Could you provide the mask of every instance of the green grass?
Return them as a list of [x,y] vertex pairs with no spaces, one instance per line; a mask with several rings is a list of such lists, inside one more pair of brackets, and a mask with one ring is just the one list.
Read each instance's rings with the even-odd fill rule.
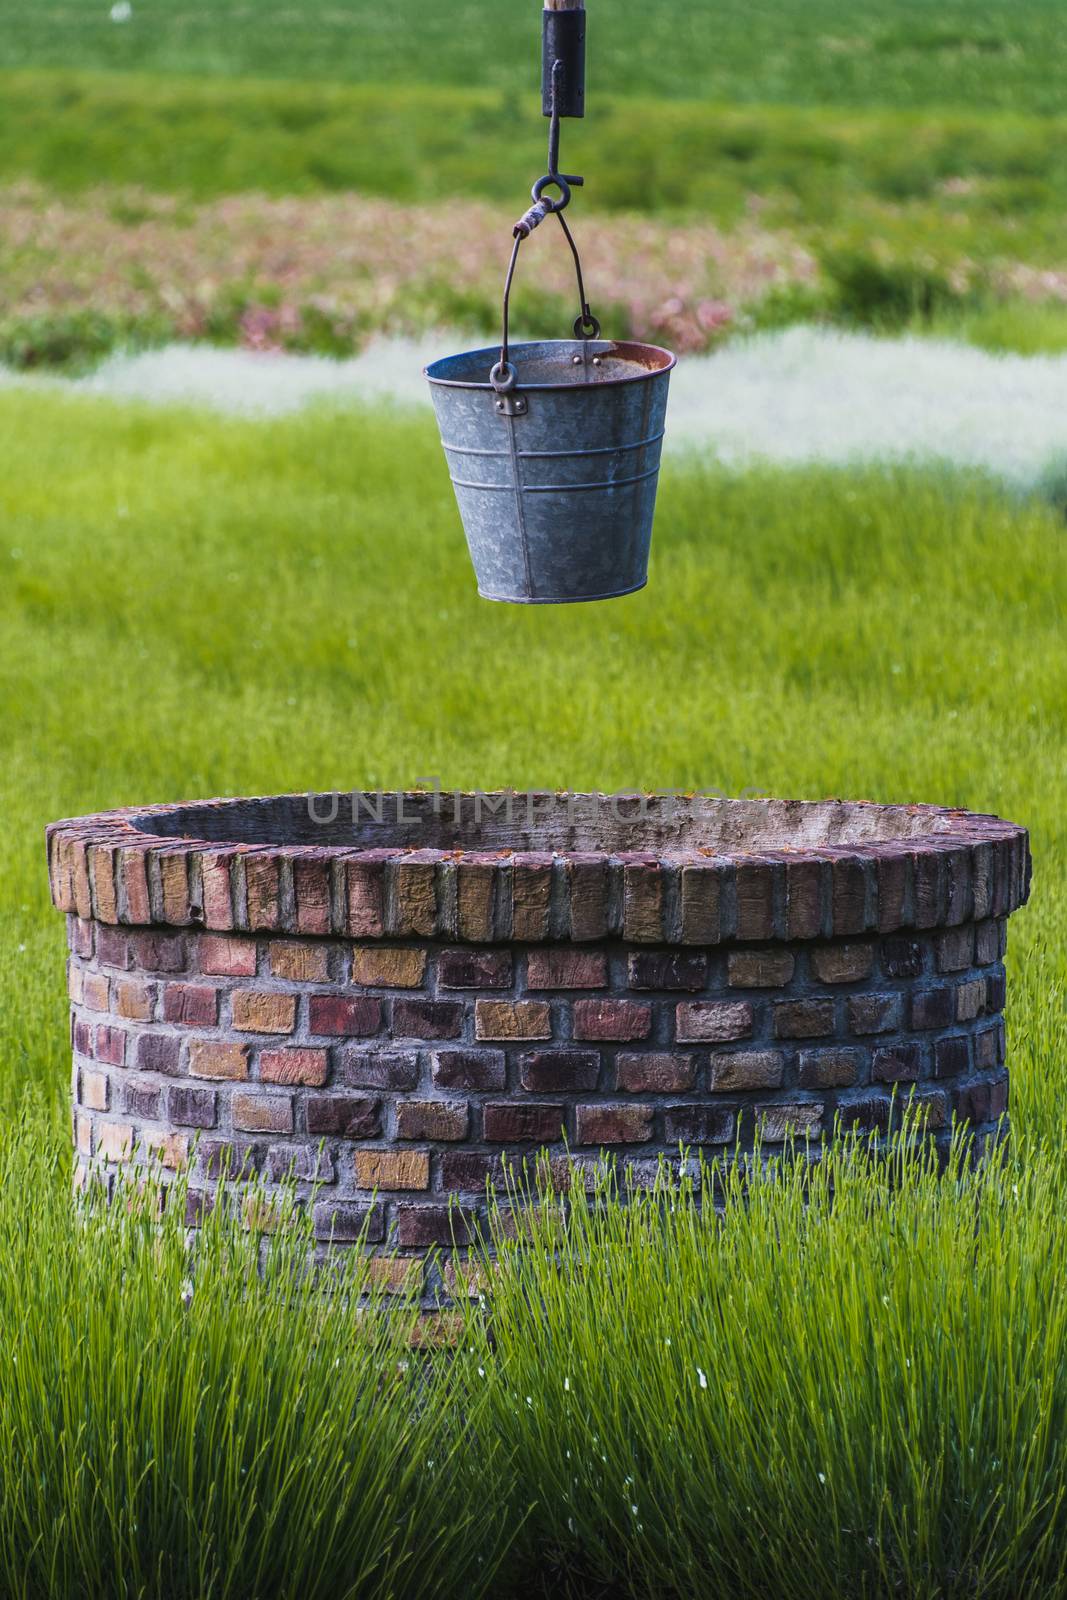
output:
[[[934,11],[925,0],[886,0],[862,9],[829,0],[695,0],[687,6],[618,0],[609,6],[595,0],[590,9],[590,90],[723,100],[826,104],[954,105],[1045,112],[1063,110],[1067,55],[1058,0],[943,0]],[[225,76],[278,75],[370,82],[431,82],[457,86],[480,84],[514,95],[529,87],[538,70],[539,21],[536,0],[487,8],[474,0],[398,0],[391,6],[356,0],[344,6],[311,0],[298,10],[280,0],[262,0],[253,7],[230,0],[134,0],[131,21],[116,25],[101,0],[62,0],[28,9],[7,0],[0,10],[0,62],[6,65],[88,66]]]
[[[813,1597],[1012,1600],[1063,1594],[1067,1272],[1062,1151],[1067,1134],[1067,824],[1064,820],[1067,546],[1058,510],[973,478],[930,471],[722,471],[673,462],[665,473],[650,587],[638,597],[590,608],[497,608],[477,600],[431,420],[349,410],[259,426],[24,393],[0,396],[0,631],[1,1104],[16,1128],[0,1152],[0,1490],[0,1588],[17,1596],[210,1596],[471,1594],[504,1554],[493,1593],[510,1597],[562,1565],[584,1598],[600,1583],[631,1600],[777,1592]],[[188,1313],[176,1226],[160,1243],[135,1223],[104,1249],[101,1218],[76,1223],[68,1198],[68,1048],[61,920],[47,903],[44,822],[109,805],[230,793],[405,784],[436,773],[446,786],[701,787],[951,803],[998,811],[1031,826],[1036,864],[1033,903],[1013,920],[1009,955],[1013,1165],[989,1186],[846,1171],[805,1210],[795,1181],[698,1226],[689,1206],[540,1223],[542,1249],[515,1257],[494,1293],[495,1349],[473,1328],[458,1360],[382,1383],[346,1306],[297,1287],[291,1266],[253,1287],[239,1243],[221,1227]],[[369,1525],[389,1551],[416,1546],[408,1567],[352,1587]],[[475,1520],[458,1539],[453,1493]]]

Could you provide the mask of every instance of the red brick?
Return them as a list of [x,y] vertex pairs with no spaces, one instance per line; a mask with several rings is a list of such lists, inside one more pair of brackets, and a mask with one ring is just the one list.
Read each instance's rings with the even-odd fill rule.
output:
[[761,1138],[768,1143],[781,1142],[791,1135],[801,1140],[806,1136],[815,1137],[821,1134],[824,1106],[820,1103],[803,1103],[769,1107],[760,1111],[757,1117],[757,1127]]
[[606,956],[601,952],[562,946],[529,951],[527,962],[527,987],[531,990],[546,990],[598,989],[606,987],[608,980]]
[[404,1140],[457,1141],[466,1137],[469,1125],[469,1107],[466,1101],[421,1100],[417,1101],[396,1101],[396,1137]]
[[69,948],[72,954],[88,959],[93,955],[93,937],[95,924],[90,920],[80,919],[75,916],[67,916]]
[[467,1245],[478,1236],[479,1229],[477,1213],[470,1209],[454,1205],[431,1206],[399,1203],[396,1208],[396,1242],[402,1248],[423,1248],[459,1246]]
[[169,1075],[177,1074],[179,1070],[181,1042],[177,1036],[167,1035],[143,1034],[137,1040],[137,1065],[140,1070],[156,1072]]
[[919,1045],[912,1043],[898,1043],[891,1046],[875,1049],[872,1058],[872,1080],[879,1082],[912,1082],[918,1080],[920,1073],[921,1059]]
[[415,1038],[433,1040],[458,1038],[462,1035],[464,1008],[459,1002],[403,998],[393,1002],[392,1031],[395,1038]]
[[123,1100],[122,1109],[125,1115],[133,1117],[139,1121],[160,1119],[162,1092],[160,1087],[134,1079],[126,1082],[123,1086]]
[[630,954],[628,961],[628,980],[630,989],[699,992],[706,986],[708,966],[705,954],[685,951],[643,951]]
[[[934,1047],[934,1076],[939,1079],[947,1077],[958,1077],[966,1073],[970,1065],[970,1049],[968,1036],[953,1036],[935,1041]],[[981,1061],[976,1061],[976,1065],[982,1065]]]
[[720,936],[721,885],[725,869],[709,863],[683,867],[680,876],[680,891],[682,938],[685,943],[701,945],[718,943]]
[[862,932],[866,926],[866,872],[863,858],[853,855],[845,855],[834,858],[832,870],[832,890],[833,930],[835,934],[852,934]]
[[692,1056],[664,1053],[620,1053],[616,1059],[616,1075],[615,1086],[617,1090],[635,1093],[678,1093],[693,1090],[697,1070]]
[[94,1053],[93,1045],[94,1037],[94,1030],[88,1022],[74,1017],[72,1038],[74,1051],[80,1055],[92,1057]]
[[551,1092],[587,1090],[595,1089],[599,1073],[600,1061],[599,1053],[594,1051],[554,1050],[526,1052],[520,1059],[520,1080],[524,1089],[534,1092]]
[[262,1051],[259,1058],[259,1076],[262,1081],[292,1086],[303,1086],[321,1087],[326,1083],[328,1074],[328,1053],[325,1049],[297,1048]]
[[364,1096],[335,1094],[309,1096],[306,1105],[307,1132],[314,1136],[336,1136],[348,1138],[373,1138],[378,1136],[380,1129],[379,1100]]
[[548,933],[551,888],[552,856],[529,853],[521,853],[512,858],[511,868],[513,909],[512,914],[512,936],[517,941],[538,940]]
[[877,994],[852,996],[848,1001],[847,1013],[850,1032],[859,1035],[889,1032],[900,1026],[902,1009],[901,996],[895,993]]
[[383,945],[358,947],[352,953],[352,979],[358,985],[405,988],[419,988],[424,981],[426,968],[426,951],[420,948]]
[[798,1080],[801,1087],[816,1089],[849,1087],[858,1081],[863,1061],[863,1053],[857,1049],[829,1048],[801,1051],[799,1057],[799,1071]]
[[320,1240],[342,1243],[365,1242],[369,1244],[380,1242],[384,1236],[384,1214],[381,1206],[346,1202],[322,1201],[313,1206],[313,1226],[315,1237]]
[[218,1023],[218,991],[212,987],[181,983],[168,983],[164,986],[162,1016],[164,1021],[186,1026],[213,1027]]
[[185,940],[180,936],[137,930],[130,933],[130,947],[135,966],[145,971],[175,973],[184,971],[186,963]]
[[904,1108],[906,1114],[917,1122],[919,1127],[928,1131],[938,1131],[948,1126],[949,1118],[948,1098],[941,1090],[924,1094],[913,1093],[906,1102]]
[[484,1136],[487,1142],[519,1143],[532,1142],[547,1143],[560,1139],[563,1129],[564,1107],[557,1104],[503,1102],[486,1104],[483,1113]]
[[649,1038],[652,1022],[652,1009],[649,1004],[615,999],[576,1000],[573,1005],[573,1032],[576,1040],[633,1041]]
[[228,1181],[251,1177],[257,1169],[258,1146],[209,1140],[200,1142],[198,1146],[198,1165],[203,1174],[210,1179]]
[[167,1090],[167,1117],[169,1121],[184,1126],[206,1129],[214,1127],[217,1119],[217,1096],[215,1090],[207,1090],[185,1085],[175,1085]]
[[381,1026],[382,1014],[381,1002],[376,998],[364,996],[353,998],[334,995],[311,995],[309,999],[310,1030],[312,1034],[347,1037],[363,1037],[375,1034]]
[[738,862],[735,871],[737,914],[737,938],[758,940],[773,938],[775,934],[773,904],[774,877],[770,862]]
[[329,864],[320,860],[296,858],[293,865],[294,890],[297,912],[297,928],[302,933],[312,935],[328,935],[331,930],[331,899]]
[[990,1120],[991,1090],[989,1082],[983,1080],[957,1090],[953,1097],[956,1120],[978,1124]]
[[[260,1033],[285,1034],[294,1031],[296,1020],[296,996],[288,993],[264,990],[234,990],[231,1000],[231,1011],[234,1028],[241,1031]],[[313,1025],[313,1031],[323,1031]]]
[[728,982],[731,987],[749,988],[782,987],[789,983],[793,977],[795,958],[789,950],[762,949],[731,951],[728,957]]
[[722,1144],[732,1140],[735,1130],[735,1114],[731,1109],[713,1105],[680,1105],[667,1108],[664,1113],[664,1135],[667,1142],[674,1145],[697,1146]]
[[548,1002],[540,1001],[478,1000],[475,1004],[476,1035],[479,1040],[548,1039],[552,1036],[551,1012]]
[[725,1002],[702,1001],[679,1003],[676,1009],[676,1037],[683,1042],[725,1042],[750,1036],[753,1032],[754,1018],[752,1006],[746,1002],[735,1001]]
[[842,1130],[886,1134],[890,1126],[892,1106],[888,1098],[878,1095],[870,1095],[861,1099],[841,1104],[839,1110]]
[[474,1091],[488,1091],[504,1089],[506,1081],[506,1066],[504,1052],[492,1050],[443,1051],[434,1055],[432,1062],[432,1078],[436,1087]]
[[892,978],[917,977],[922,972],[924,963],[924,950],[921,942],[904,934],[881,941],[881,956],[883,969],[886,976]]
[[498,1192],[505,1192],[509,1185],[501,1157],[467,1150],[450,1150],[441,1153],[441,1186],[448,1191],[472,1193],[483,1193],[489,1187]]
[[278,856],[250,852],[243,856],[247,910],[247,926],[253,930],[274,930],[280,926],[280,874]]
[[231,869],[234,853],[226,851],[204,852],[200,857],[204,924],[207,928],[224,931],[232,928],[234,923]]
[[124,1066],[127,1035],[123,1029],[100,1023],[96,1028],[95,1043],[95,1056],[100,1062],[115,1066]]
[[834,1003],[829,1000],[812,999],[808,1000],[779,1002],[775,1004],[773,1014],[773,1033],[776,1038],[809,1038],[830,1035],[834,1030]]
[[293,1128],[293,1108],[292,1097],[287,1095],[266,1096],[259,1093],[240,1092],[233,1095],[231,1104],[233,1126],[236,1130],[251,1132],[292,1133]]
[[597,855],[575,855],[567,858],[566,869],[568,882],[571,937],[578,942],[604,938],[608,928],[608,875],[606,859]]
[[97,931],[96,940],[96,954],[98,963],[103,966],[124,971],[128,969],[130,962],[129,938],[125,931],[116,927],[100,926]]
[[345,865],[346,883],[347,931],[354,937],[380,937],[384,932],[384,890],[385,854],[376,854],[348,860]]
[[459,950],[442,951],[438,959],[438,983],[444,989],[467,989],[508,988],[512,982],[512,956],[510,950]]
[[940,1029],[948,1026],[954,1021],[955,993],[951,988],[942,987],[937,989],[918,990],[912,993],[910,999],[910,1024],[913,1029],[920,1030]]
[[255,941],[217,934],[201,934],[197,946],[197,958],[200,971],[206,975],[247,977],[255,975],[257,958]]
[[288,1179],[319,1184],[332,1184],[336,1182],[336,1170],[333,1158],[327,1150],[302,1145],[282,1144],[270,1146],[267,1152],[266,1169],[272,1182],[282,1182]]
[[653,1132],[654,1106],[629,1102],[625,1104],[601,1104],[579,1105],[576,1109],[576,1135],[578,1145],[608,1145],[641,1143],[651,1139]]
[[891,931],[901,926],[904,919],[904,910],[912,877],[912,858],[906,849],[886,847],[878,853],[875,864],[877,888],[878,926],[881,931]]
[[785,867],[786,879],[786,922],[787,934],[790,939],[810,939],[816,937],[822,929],[823,878],[830,875],[829,864],[819,859],[788,860]]
[[941,934],[936,942],[937,968],[939,973],[954,973],[963,971],[973,965],[975,958],[975,931],[972,924],[966,924]]
[[661,866],[654,859],[642,862],[627,862],[624,867],[623,880],[624,937],[629,941],[651,943],[664,938],[663,921],[663,876]]

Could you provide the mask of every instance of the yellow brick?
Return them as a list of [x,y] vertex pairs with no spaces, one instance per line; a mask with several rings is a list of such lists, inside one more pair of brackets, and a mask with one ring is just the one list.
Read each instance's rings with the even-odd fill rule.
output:
[[425,1151],[408,1151],[365,1149],[356,1152],[355,1162],[358,1186],[365,1189],[402,1190],[426,1190],[429,1186],[429,1154]]
[[232,1015],[234,1027],[243,1031],[280,1034],[290,1033],[294,1030],[296,1015],[296,996],[292,994],[257,990],[236,990],[232,997]]
[[222,1080],[242,1080],[248,1078],[248,1047],[242,1045],[193,1040],[189,1047],[189,1070],[192,1077]]
[[89,1110],[104,1111],[108,1110],[108,1079],[106,1075],[89,1069],[83,1069],[81,1076],[80,1098],[83,1105]]
[[413,947],[395,947],[367,946],[355,948],[353,952],[352,973],[353,981],[361,985],[406,988],[421,987],[425,976],[426,954],[424,950]]
[[108,1122],[102,1122],[97,1125],[96,1145],[98,1157],[106,1161],[122,1162],[130,1159],[133,1147],[133,1125]]
[[277,941],[270,944],[269,951],[271,971],[275,977],[298,982],[325,982],[328,978],[328,959],[326,947],[299,941]]

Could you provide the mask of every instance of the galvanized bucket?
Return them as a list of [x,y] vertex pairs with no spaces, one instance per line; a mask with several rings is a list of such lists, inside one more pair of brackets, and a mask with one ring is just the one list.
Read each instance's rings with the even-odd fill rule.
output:
[[670,352],[653,346],[582,338],[510,346],[509,371],[502,374],[496,348],[446,357],[425,368],[480,594],[488,599],[530,604],[601,600],[633,592],[646,583],[670,373],[676,361]]

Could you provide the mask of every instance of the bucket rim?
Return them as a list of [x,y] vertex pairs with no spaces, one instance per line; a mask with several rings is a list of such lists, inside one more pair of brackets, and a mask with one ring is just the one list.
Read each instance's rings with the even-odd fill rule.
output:
[[[510,345],[510,355],[520,357],[525,352],[555,347],[562,349],[578,349],[584,346],[600,353],[610,352],[640,362],[642,356],[652,355],[662,358],[655,365],[638,372],[619,377],[602,377],[590,382],[563,381],[559,382],[518,383],[515,387],[523,392],[570,391],[611,387],[643,382],[670,372],[677,364],[677,356],[666,348],[634,341],[561,339],[527,341]],[[476,381],[441,377],[434,370],[461,357],[474,358],[484,356],[490,363],[499,358],[499,346],[491,346],[443,356],[423,368],[423,375],[432,385],[475,391],[492,392],[493,386],[489,380]]]

